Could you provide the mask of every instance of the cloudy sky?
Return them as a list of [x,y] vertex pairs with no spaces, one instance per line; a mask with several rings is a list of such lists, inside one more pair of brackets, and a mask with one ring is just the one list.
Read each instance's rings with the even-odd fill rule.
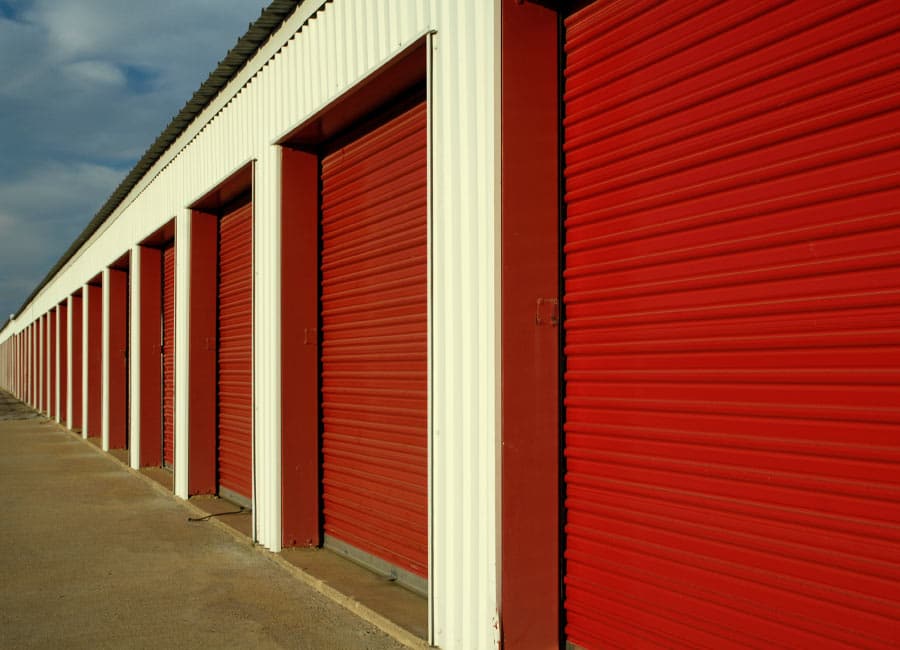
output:
[[103,204],[121,180],[267,4],[267,0],[153,0],[149,3],[127,0],[0,0],[0,285],[0,327],[18,308]]

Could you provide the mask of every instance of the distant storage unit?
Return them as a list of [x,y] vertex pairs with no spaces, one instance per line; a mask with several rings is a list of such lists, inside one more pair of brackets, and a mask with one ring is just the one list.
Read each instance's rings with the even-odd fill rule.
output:
[[252,511],[251,538],[274,553],[294,546],[320,546],[407,588],[421,603],[423,640],[440,648],[773,647],[896,647],[900,640],[900,98],[900,15],[893,2],[657,2],[477,0],[276,0],[261,14],[0,333],[0,384],[20,399],[140,469],[171,478],[175,496],[217,495]]

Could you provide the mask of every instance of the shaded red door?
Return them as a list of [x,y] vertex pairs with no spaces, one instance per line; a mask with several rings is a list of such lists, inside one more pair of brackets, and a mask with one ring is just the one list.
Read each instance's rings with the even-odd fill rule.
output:
[[322,159],[322,282],[321,291],[324,533],[421,577],[428,575],[427,520],[427,233],[426,108],[424,102]]
[[565,144],[566,473],[566,601],[568,640],[582,647],[889,647],[897,644],[900,616],[900,262],[900,73],[900,14],[895,3],[809,2],[595,3],[566,19]]
[[174,243],[162,250],[162,379],[163,383],[162,392],[163,407],[162,411],[163,419],[162,443],[163,451],[162,455],[164,466],[174,467],[174,407],[175,363],[175,248]]
[[221,217],[219,224],[219,234],[217,388],[217,466],[219,486],[248,499],[252,497],[252,306],[252,204],[249,203]]

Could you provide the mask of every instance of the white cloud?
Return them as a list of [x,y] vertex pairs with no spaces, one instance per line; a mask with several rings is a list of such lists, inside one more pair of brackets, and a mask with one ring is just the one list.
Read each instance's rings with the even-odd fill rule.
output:
[[0,59],[5,77],[0,86],[0,315],[15,309],[81,231],[138,158],[245,31],[267,0],[156,0],[152,2],[123,2],[119,0],[22,0],[16,3],[15,20],[0,19]]
[[89,211],[91,217],[100,205],[95,205],[97,195],[110,194],[125,174],[120,170],[91,162],[78,162],[67,164],[56,161],[51,161],[34,165],[23,175],[17,178],[0,179],[0,208],[8,217],[17,215],[23,219],[34,218],[45,220],[62,219],[72,221],[68,216],[74,211]]
[[31,168],[21,178],[0,180],[0,298],[1,314],[16,310],[21,302],[42,279],[100,207],[98,201],[112,192],[124,174],[119,170],[91,163],[76,163],[69,165],[52,162]]
[[126,78],[122,69],[111,63],[106,61],[80,61],[72,63],[66,64],[65,68],[68,73],[85,82],[103,85],[124,86],[126,83]]

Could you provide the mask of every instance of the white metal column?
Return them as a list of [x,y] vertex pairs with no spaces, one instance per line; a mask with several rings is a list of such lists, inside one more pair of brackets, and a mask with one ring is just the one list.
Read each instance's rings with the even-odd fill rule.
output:
[[141,247],[136,245],[131,248],[130,259],[129,288],[129,330],[128,339],[129,381],[131,398],[129,402],[130,411],[129,416],[129,458],[130,466],[134,469],[140,468],[141,431],[141,326],[141,275],[142,271],[141,260]]
[[73,407],[73,353],[72,349],[73,343],[73,299],[71,295],[67,299],[67,324],[66,329],[67,347],[66,384],[67,388],[66,393],[66,412],[67,420],[66,424],[67,428],[72,429],[74,422],[72,411]]
[[101,357],[102,361],[101,374],[101,448],[105,451],[109,451],[109,329],[110,307],[110,271],[107,267],[103,269],[102,276],[102,316]]
[[191,210],[183,209],[178,212],[176,219],[176,262],[175,275],[176,293],[175,362],[175,413],[174,450],[175,458],[174,481],[174,492],[179,497],[188,498],[188,468],[189,464],[188,415],[190,401],[189,386],[189,359],[188,340],[190,309],[190,261],[191,239],[190,226]]
[[87,439],[89,435],[89,428],[88,421],[89,413],[88,402],[89,385],[88,383],[91,378],[88,371],[89,365],[88,332],[89,334],[89,287],[85,283],[82,288],[82,380],[82,434],[83,438]]

